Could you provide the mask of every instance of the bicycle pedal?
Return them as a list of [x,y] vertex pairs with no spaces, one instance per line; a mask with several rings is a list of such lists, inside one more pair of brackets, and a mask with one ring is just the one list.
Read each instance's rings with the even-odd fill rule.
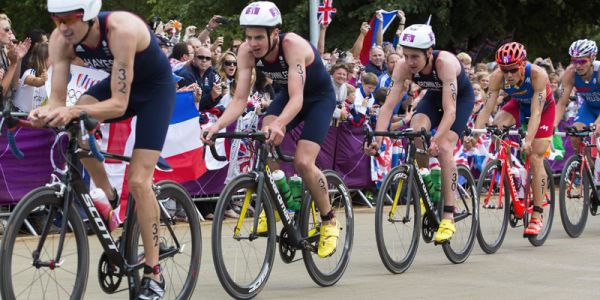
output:
[[449,244],[450,242],[450,240],[446,240],[444,241],[439,241],[441,242],[435,241],[434,240],[434,244],[435,246],[440,245]]

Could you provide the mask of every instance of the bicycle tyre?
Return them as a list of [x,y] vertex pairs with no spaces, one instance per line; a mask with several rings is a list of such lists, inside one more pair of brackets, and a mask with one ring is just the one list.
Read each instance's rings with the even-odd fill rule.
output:
[[[443,250],[447,258],[452,262],[456,264],[462,263],[466,261],[472,251],[475,241],[478,229],[478,219],[479,211],[478,194],[476,191],[475,181],[469,169],[464,165],[459,164],[457,167],[457,183],[455,201],[455,224],[457,231],[449,242],[442,245]],[[457,213],[465,218],[458,220],[456,217]],[[440,217],[443,212],[443,206],[440,205],[441,210]],[[468,231],[466,238],[461,235]]]
[[[479,218],[477,235],[477,239],[481,249],[488,254],[493,254],[500,248],[506,235],[510,213],[510,189],[507,175],[504,177],[503,186],[499,186],[496,180],[495,185],[490,187],[488,183],[490,172],[492,176],[497,175],[499,178],[502,166],[502,162],[498,159],[494,159],[487,164],[483,169],[478,180],[477,190],[480,194],[479,201],[480,206],[479,213]],[[499,202],[493,203],[486,202],[487,193],[491,189],[495,195],[497,188],[498,194],[501,189],[504,194],[503,207],[499,209]],[[486,234],[490,231],[487,225],[489,220],[498,220],[498,216],[502,218],[500,224],[490,224],[493,229],[492,234]],[[493,230],[497,227],[497,231]],[[502,214],[500,216],[498,212]]]
[[[567,159],[562,171],[561,176],[559,192],[559,207],[562,225],[568,235],[573,238],[579,237],[582,233],[585,227],[587,221],[590,202],[590,190],[589,185],[591,181],[586,172],[584,170],[584,174],[578,174],[581,167],[581,157],[577,154]],[[567,194],[571,194],[571,189],[575,178],[574,176],[579,176],[581,187],[579,198],[574,201],[569,201],[570,197],[567,198]],[[581,211],[578,209],[571,209],[569,203],[574,203],[581,203]],[[575,214],[569,214],[575,210]]]
[[[46,262],[55,257],[56,249],[52,249],[59,237],[60,226],[55,224],[61,224],[64,201],[56,196],[56,190],[48,187],[40,187],[31,191],[19,201],[9,219],[2,241],[0,253],[0,269],[2,273],[0,284],[3,299],[18,299],[24,297],[38,299],[45,298],[47,294],[51,294],[55,297],[78,299],[82,299],[86,289],[89,271],[89,247],[86,231],[78,210],[73,204],[70,208],[69,222],[71,232],[66,234],[61,257],[62,261],[56,268],[43,267],[39,269],[32,265],[33,260],[32,256],[23,253],[28,250],[33,252],[40,240],[40,236],[26,237],[20,239],[20,234],[26,220],[34,225],[49,226],[49,233],[46,237],[45,244],[50,248],[43,248],[40,254]],[[20,288],[16,288],[13,284],[20,284],[32,278],[37,278],[38,284],[31,283],[19,293]],[[30,269],[38,276],[25,275],[26,269]],[[47,213],[56,209],[54,216],[51,220]],[[73,277],[73,285],[69,284],[67,277]],[[22,271],[12,272],[16,268],[22,269]],[[25,291],[29,291],[26,295],[22,295]],[[60,295],[66,293],[65,297]],[[54,281],[55,285],[49,282]],[[74,259],[73,255],[78,255]],[[52,291],[53,286],[56,290]],[[60,282],[56,279],[60,278]]]
[[[352,205],[352,201],[349,195],[349,190],[341,178],[333,170],[327,170],[322,173],[324,173],[330,193],[329,194],[330,201],[332,208],[336,210],[337,220],[341,227],[336,253],[329,257],[325,258],[318,257],[316,253],[310,249],[302,249],[304,263],[309,275],[316,284],[324,287],[333,285],[339,281],[347,268],[352,250],[354,229],[354,219]],[[306,197],[302,200],[301,215],[301,237],[308,237],[310,232],[318,227],[316,220],[312,220],[312,206],[313,200],[309,192],[305,192]],[[318,241],[312,245],[314,249],[318,249]],[[344,243],[340,245],[340,240]]]
[[[552,173],[551,169],[547,160],[544,160],[544,167],[546,172],[548,185],[548,189],[550,192],[545,194],[545,201],[548,203],[544,209],[544,216],[546,217],[542,231],[539,235],[533,236],[529,236],[528,239],[531,244],[536,247],[541,246],[544,244],[550,233],[552,225],[555,206],[556,200],[555,202],[554,182]],[[525,210],[524,217],[524,227],[526,228],[528,225],[529,215],[528,210]]]
[[[237,299],[249,299],[255,297],[264,287],[268,279],[273,266],[276,247],[276,225],[271,196],[267,189],[266,182],[263,189],[262,202],[262,209],[265,213],[267,220],[267,230],[266,237],[259,237],[253,240],[235,240],[233,236],[234,230],[229,228],[224,230],[224,225],[232,225],[237,222],[225,222],[225,211],[230,205],[237,193],[244,193],[253,188],[252,196],[255,200],[257,183],[253,175],[243,174],[235,178],[227,184],[220,196],[215,210],[212,231],[212,252],[215,269],[222,286],[229,295]],[[241,279],[235,277],[240,273],[248,274],[244,271],[236,273],[237,269],[242,267],[237,264],[242,258],[228,256],[232,251],[236,254],[242,242],[253,246],[265,242],[264,248],[264,258],[258,259],[256,265],[258,270],[255,274],[251,274],[248,282],[239,282]],[[247,225],[246,230],[249,234],[253,227],[254,217],[247,213],[243,225]],[[231,270],[227,266],[226,260],[235,264]],[[249,263],[239,262],[249,268]],[[234,242],[224,245],[228,241]],[[263,251],[255,251],[255,253]]]
[[[408,170],[407,166],[397,166],[390,171],[380,187],[376,202],[375,225],[375,234],[379,255],[385,267],[391,272],[395,274],[399,274],[405,272],[410,266],[415,258],[419,243],[420,237],[421,215],[419,201],[419,197],[416,185],[413,184],[409,199],[399,199],[394,216],[405,217],[410,221],[402,220],[398,222],[391,220],[391,205],[385,206],[388,197],[393,200],[397,197],[403,197],[397,192],[403,193],[399,189],[400,182],[403,181],[401,189],[411,184],[408,180]],[[409,247],[396,247],[394,242],[386,243],[384,224],[395,225],[396,223],[405,224],[412,223],[413,229],[407,228],[407,238],[403,239],[410,242]],[[405,232],[394,226],[392,232]],[[402,249],[407,249],[405,254],[396,255]],[[398,209],[404,205],[404,213],[399,213]],[[403,173],[407,179],[400,178]],[[399,256],[399,260],[394,258]]]
[[[165,292],[165,299],[189,299],[193,294],[200,268],[202,239],[198,212],[187,191],[184,187],[174,181],[167,180],[156,183],[156,196],[161,210],[160,243],[162,248],[176,247],[173,240],[173,236],[165,225],[166,220],[170,219],[170,224],[181,247],[179,252],[173,256],[160,260],[163,277],[168,280]],[[126,251],[126,256],[129,264],[138,263],[143,255],[144,248],[141,238],[141,233],[137,213],[132,216],[128,216],[131,231],[124,233],[127,242]],[[134,272],[134,278],[139,285],[142,271]],[[180,278],[180,282],[174,281]]]

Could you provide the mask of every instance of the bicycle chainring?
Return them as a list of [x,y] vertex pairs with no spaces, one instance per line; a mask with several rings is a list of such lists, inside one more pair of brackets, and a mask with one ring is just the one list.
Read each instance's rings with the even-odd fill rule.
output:
[[124,274],[119,266],[117,266],[110,262],[106,253],[103,253],[99,259],[98,270],[98,276],[99,284],[101,288],[104,292],[108,294],[112,294],[116,292],[120,285],[122,281]]
[[294,261],[295,254],[297,249],[292,245],[289,242],[289,236],[285,228],[282,228],[279,239],[279,251],[282,261],[288,264]]
[[422,219],[422,232],[423,240],[427,243],[431,243],[433,239],[434,235],[437,230],[438,229],[433,227],[433,224],[429,224],[431,223],[430,218],[426,215],[424,215]]
[[511,227],[512,228],[516,228],[519,220],[520,220],[515,214],[514,209],[514,205],[511,201],[510,207],[509,218],[509,223]]

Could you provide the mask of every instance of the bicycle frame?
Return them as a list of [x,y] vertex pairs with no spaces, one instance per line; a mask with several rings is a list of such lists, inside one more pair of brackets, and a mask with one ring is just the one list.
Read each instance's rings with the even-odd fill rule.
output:
[[[581,159],[581,163],[580,167],[579,174],[586,174],[590,180],[590,186],[593,192],[597,197],[598,191],[595,184],[593,184],[594,176],[591,165],[588,161],[588,157],[586,149],[597,146],[590,142],[586,139],[582,139],[582,140],[579,144],[579,148],[577,153]],[[572,181],[569,185],[569,191],[571,190],[573,183]]]
[[[498,184],[500,190],[499,195],[499,201],[498,208],[502,208],[503,203],[502,203],[504,194],[505,192],[503,187],[504,185],[505,175],[509,173],[509,171],[511,156],[512,155],[510,151],[511,148],[519,149],[520,145],[513,141],[502,138],[500,141],[500,150],[498,153],[498,158],[501,162],[501,171]],[[517,198],[517,191],[515,183],[513,176],[508,176],[510,199],[513,204]],[[489,200],[493,189],[489,189],[483,204],[483,207],[487,207],[489,204]],[[490,185],[491,187],[495,182],[497,169],[493,175]],[[528,165],[528,160],[525,164]]]
[[[262,209],[263,191],[266,180],[267,191],[272,197],[274,206],[281,217],[285,232],[287,233],[290,240],[290,244],[299,249],[304,249],[310,246],[311,243],[316,241],[320,238],[318,234],[309,235],[309,237],[303,238],[300,233],[298,224],[294,224],[294,221],[287,209],[282,196],[275,182],[270,169],[266,163],[269,152],[264,142],[258,141],[259,145],[257,155],[258,157],[257,162],[251,172],[257,183],[255,210],[255,215],[253,221],[253,230],[248,239],[252,240],[258,238],[257,231],[259,216]],[[246,192],[240,214],[234,232],[234,238],[239,239],[246,239],[239,235],[245,218],[246,213],[251,202],[253,190],[249,189]],[[311,210],[314,218],[316,221],[316,211],[313,201]],[[280,154],[279,159],[283,158]]]

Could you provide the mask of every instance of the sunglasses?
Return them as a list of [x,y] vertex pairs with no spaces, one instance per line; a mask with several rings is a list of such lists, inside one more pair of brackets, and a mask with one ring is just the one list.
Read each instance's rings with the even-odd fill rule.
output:
[[195,57],[198,59],[204,61],[210,61],[212,58],[208,56],[204,56],[200,55]]
[[584,59],[571,59],[571,64],[578,65],[583,65],[590,61],[590,59],[586,58],[582,58]]
[[70,13],[72,14],[60,15],[56,14],[52,14],[51,17],[57,27],[61,25],[59,24],[64,24],[68,26],[72,25],[77,22],[81,20],[83,16],[83,13]]
[[237,62],[235,61],[226,60],[223,64],[226,66],[237,66]]
[[516,73],[520,70],[520,68],[516,68],[508,69],[500,68],[502,72],[506,74],[509,73],[515,74]]

